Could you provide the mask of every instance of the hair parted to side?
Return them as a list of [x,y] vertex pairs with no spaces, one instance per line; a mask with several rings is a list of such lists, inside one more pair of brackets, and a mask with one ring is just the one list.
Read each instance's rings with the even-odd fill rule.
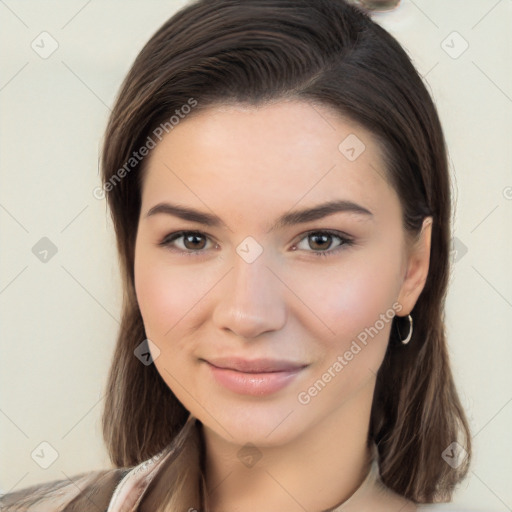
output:
[[[140,52],[121,87],[106,130],[101,162],[104,185],[124,166],[160,124],[193,100],[196,104],[189,116],[215,105],[229,103],[258,105],[289,98],[329,107],[373,134],[385,157],[387,177],[401,199],[404,228],[412,238],[419,233],[424,217],[433,216],[430,266],[426,284],[412,312],[415,330],[409,344],[401,345],[393,328],[385,358],[377,377],[370,422],[370,436],[378,445],[381,479],[392,490],[417,503],[449,501],[456,485],[466,476],[471,458],[471,439],[468,423],[453,381],[447,348],[443,318],[449,271],[451,207],[449,174],[444,136],[434,103],[406,52],[391,35],[371,19],[367,12],[342,0],[198,0],[181,9],[158,30]],[[106,193],[115,229],[124,290],[122,319],[109,377],[103,420],[104,435],[112,461],[118,467],[132,466],[152,457],[171,442],[186,422],[188,412],[174,396],[153,365],[145,366],[134,356],[134,350],[146,337],[134,289],[134,249],[141,203],[141,186],[146,159],[142,159]],[[453,442],[458,442],[469,454],[460,466],[454,469],[442,459],[442,452]]]
[[[341,0],[214,0],[204,0],[191,4],[167,21],[140,52],[122,87],[107,128],[102,165],[104,183],[141,147],[155,128],[192,98],[198,103],[189,116],[218,103],[244,103],[256,105],[281,99],[294,98],[326,105],[370,131],[380,143],[386,159],[388,176],[400,199],[404,215],[404,225],[411,234],[418,234],[425,216],[433,216],[431,259],[428,279],[413,312],[415,330],[410,344],[402,346],[393,334],[378,377],[371,416],[370,434],[379,447],[381,478],[394,491],[418,503],[450,498],[455,485],[466,475],[470,457],[455,470],[440,455],[455,440],[471,453],[469,428],[451,374],[443,321],[445,296],[448,282],[451,210],[448,165],[443,133],[435,106],[421,78],[400,44],[360,9]],[[144,161],[137,171],[114,187],[107,195],[116,231],[126,293],[122,326],[114,358],[105,410],[104,434],[115,465],[133,464],[150,457],[169,443],[186,418],[187,413],[161,379],[154,365],[145,367],[132,355],[135,348],[145,337],[134,289],[134,251]]]

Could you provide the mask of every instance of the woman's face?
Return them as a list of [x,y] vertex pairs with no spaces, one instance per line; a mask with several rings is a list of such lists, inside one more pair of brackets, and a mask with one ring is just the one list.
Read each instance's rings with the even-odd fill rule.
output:
[[384,357],[394,314],[408,315],[421,291],[428,267],[428,241],[414,253],[406,242],[399,199],[387,180],[379,150],[372,136],[359,126],[344,120],[326,107],[295,101],[281,102],[258,108],[234,106],[213,107],[183,120],[150,153],[143,189],[135,256],[135,282],[138,301],[156,367],[166,383],[187,409],[217,434],[233,442],[265,445],[288,442],[341,411],[343,403],[374,387],[376,374]]

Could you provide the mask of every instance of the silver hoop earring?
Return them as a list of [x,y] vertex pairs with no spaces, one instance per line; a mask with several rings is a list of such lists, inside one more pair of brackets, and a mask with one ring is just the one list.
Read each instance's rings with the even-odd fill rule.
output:
[[[410,314],[406,317],[409,321],[410,326],[409,327],[409,332],[406,338],[400,340],[403,345],[408,344],[411,339],[413,331],[413,320],[411,315]],[[397,329],[399,334],[399,338],[401,338],[401,334],[397,324]]]

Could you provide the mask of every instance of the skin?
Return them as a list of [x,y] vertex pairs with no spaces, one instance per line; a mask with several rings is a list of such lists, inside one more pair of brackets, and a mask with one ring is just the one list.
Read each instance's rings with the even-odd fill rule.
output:
[[[370,133],[326,107],[298,101],[281,101],[261,107],[215,106],[187,118],[169,132],[150,154],[144,183],[135,254],[136,292],[147,336],[160,351],[154,362],[161,376],[185,407],[203,423],[207,453],[206,471],[212,511],[313,511],[325,509],[346,500],[362,482],[369,469],[369,452],[366,443],[376,375],[385,355],[392,322],[388,322],[328,383],[308,404],[299,403],[298,394],[308,390],[349,348],[358,335],[398,303],[400,317],[409,314],[423,288],[428,271],[432,220],[428,217],[416,242],[409,241],[403,228],[400,200],[387,180],[378,145]],[[284,389],[263,397],[238,394],[218,384],[203,358],[234,355],[250,359],[266,357],[308,364]],[[317,220],[268,231],[280,214],[343,198],[369,209],[371,216],[342,211]],[[147,216],[149,209],[164,200],[219,216],[227,226],[211,227],[163,213]],[[371,510],[415,510],[411,503],[387,491],[374,502]],[[350,134],[354,134],[365,144],[365,150],[352,162],[337,147]],[[235,251],[248,235],[254,238],[264,251],[250,264]],[[179,230],[196,230],[205,234],[192,245],[180,237],[167,247],[158,244]],[[260,459],[252,468],[243,464],[236,453],[249,442]],[[350,236],[354,243],[343,245],[335,235],[323,242],[311,234],[328,229]]]

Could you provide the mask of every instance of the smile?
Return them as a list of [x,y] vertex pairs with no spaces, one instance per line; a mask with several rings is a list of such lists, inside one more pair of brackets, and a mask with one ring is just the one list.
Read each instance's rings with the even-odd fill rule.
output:
[[263,396],[275,393],[288,385],[307,365],[303,365],[284,361],[262,359],[250,361],[241,359],[230,358],[205,361],[210,372],[217,383],[231,391],[240,394],[255,396]]

